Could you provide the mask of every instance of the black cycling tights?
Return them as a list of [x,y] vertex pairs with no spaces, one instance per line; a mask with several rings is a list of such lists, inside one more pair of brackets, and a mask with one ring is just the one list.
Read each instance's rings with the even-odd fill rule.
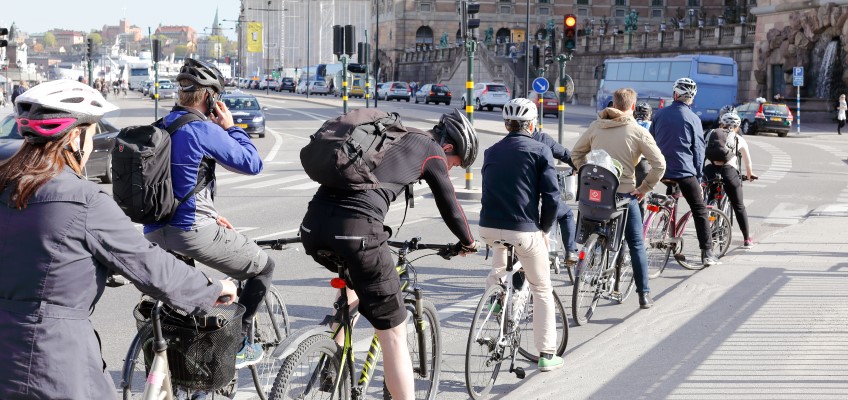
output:
[[742,183],[739,170],[730,165],[725,165],[721,167],[720,172],[724,185],[724,190],[729,199],[739,227],[743,235],[743,239],[749,239],[748,222],[746,209],[743,198]]
[[239,303],[243,305],[246,309],[243,318],[243,332],[247,334],[251,320],[257,311],[261,303],[264,299],[272,283],[272,278],[275,264],[272,258],[268,257],[267,262],[263,270],[257,275],[247,280],[242,293],[239,299]]
[[[704,250],[712,248],[712,242],[710,236],[710,229],[707,210],[704,202],[699,179],[693,176],[688,176],[690,177],[671,179],[677,182],[683,196],[689,205],[692,212],[692,218],[695,226],[700,248]],[[670,194],[671,188],[668,188],[667,194]]]

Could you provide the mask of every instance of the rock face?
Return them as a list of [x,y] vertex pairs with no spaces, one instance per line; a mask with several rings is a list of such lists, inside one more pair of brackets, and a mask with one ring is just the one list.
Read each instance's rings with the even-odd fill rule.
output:
[[[771,28],[766,34],[766,41],[758,44],[754,48],[759,64],[754,71],[754,78],[758,84],[765,85],[768,79],[767,70],[771,64],[783,64],[786,71],[791,71],[792,66],[804,66],[810,71],[814,70],[816,66],[810,65],[811,53],[819,40],[839,40],[841,44],[843,57],[842,64],[848,66],[848,8],[839,6],[834,3],[827,3],[814,9],[792,12],[789,16],[789,23],[782,29]],[[842,84],[848,86],[848,67],[843,72],[841,77],[835,77],[834,81],[841,78]]]

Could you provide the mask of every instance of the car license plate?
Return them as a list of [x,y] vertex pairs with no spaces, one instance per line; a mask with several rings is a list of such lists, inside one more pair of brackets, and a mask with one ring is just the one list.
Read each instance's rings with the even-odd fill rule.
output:
[[236,124],[236,126],[241,128],[244,129],[248,128],[248,124]]
[[772,121],[782,122],[783,120],[782,118],[778,117],[772,117],[771,120]]
[[546,104],[550,106],[555,106],[557,105],[556,102],[547,102]]

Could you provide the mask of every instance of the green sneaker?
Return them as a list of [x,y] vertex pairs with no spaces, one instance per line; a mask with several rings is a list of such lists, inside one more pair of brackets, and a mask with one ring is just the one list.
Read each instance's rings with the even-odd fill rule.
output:
[[563,366],[564,364],[563,358],[550,354],[542,354],[539,358],[538,363],[538,367],[540,371],[545,372],[554,370],[559,368]]
[[497,302],[488,306],[490,307],[488,307],[491,312],[496,315],[501,313],[502,309],[502,307],[500,303],[500,301]]

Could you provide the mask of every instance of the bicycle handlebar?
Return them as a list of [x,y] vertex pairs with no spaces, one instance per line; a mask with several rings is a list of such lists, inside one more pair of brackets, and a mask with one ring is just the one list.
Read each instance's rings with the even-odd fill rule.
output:
[[462,246],[460,243],[452,244],[437,244],[419,243],[420,237],[416,237],[406,241],[387,241],[387,245],[394,247],[408,250],[409,252],[417,250],[437,250],[438,255],[445,259],[449,259],[462,253]]
[[287,238],[283,238],[267,240],[255,240],[255,243],[260,246],[267,246],[275,250],[283,250],[286,244],[299,243],[301,242],[301,237],[297,237]]

